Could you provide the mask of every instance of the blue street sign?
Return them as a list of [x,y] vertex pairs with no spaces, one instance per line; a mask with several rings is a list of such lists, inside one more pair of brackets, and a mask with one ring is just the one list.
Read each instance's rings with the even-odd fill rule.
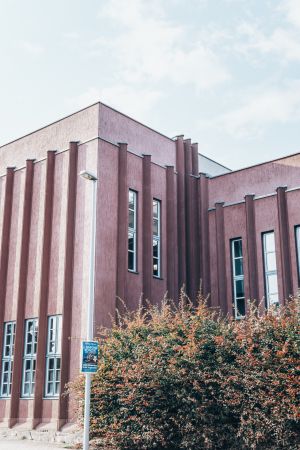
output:
[[98,364],[98,342],[94,341],[83,341],[82,343],[81,360],[81,372],[84,373],[93,373],[97,372]]

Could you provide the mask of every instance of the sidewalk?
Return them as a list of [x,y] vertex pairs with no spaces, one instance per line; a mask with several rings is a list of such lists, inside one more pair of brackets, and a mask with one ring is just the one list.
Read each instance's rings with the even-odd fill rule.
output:
[[75,448],[71,445],[65,444],[61,444],[49,443],[40,441],[28,440],[14,440],[4,439],[0,438],[0,450],[50,450],[67,449]]

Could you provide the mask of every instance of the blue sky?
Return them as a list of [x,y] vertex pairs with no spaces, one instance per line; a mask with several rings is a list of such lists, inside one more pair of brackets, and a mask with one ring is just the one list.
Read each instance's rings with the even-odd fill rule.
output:
[[171,137],[181,133],[199,143],[200,152],[234,169],[300,151],[300,0],[150,0],[50,0],[0,0],[0,145],[99,100],[104,102]]

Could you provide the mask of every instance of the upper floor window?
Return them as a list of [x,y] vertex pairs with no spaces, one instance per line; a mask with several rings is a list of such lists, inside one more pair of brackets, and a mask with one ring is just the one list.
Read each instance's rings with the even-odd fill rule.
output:
[[2,361],[1,372],[0,395],[2,397],[9,397],[11,394],[11,386],[12,380],[13,362],[15,337],[16,321],[14,321],[4,323],[3,349]]
[[242,239],[238,238],[231,241],[231,249],[232,265],[233,287],[234,308],[235,314],[235,318],[239,319],[245,316],[245,301],[244,278],[243,258],[242,245]]
[[22,391],[22,397],[32,397],[34,394],[35,379],[36,365],[37,343],[38,331],[38,319],[34,318],[35,319],[27,319],[25,322],[25,338],[24,347],[23,368]]
[[62,317],[61,315],[57,315],[53,316],[49,316],[48,319],[47,349],[46,354],[46,368],[45,391],[45,396],[48,397],[58,396],[60,389],[60,382],[61,360],[61,339]]
[[267,232],[262,234],[263,240],[263,250],[264,264],[265,286],[266,304],[267,308],[275,304],[279,303],[278,285],[277,270],[276,259],[275,240],[275,236],[273,231]]
[[129,190],[128,199],[128,271],[137,271],[137,266],[136,262],[137,258],[137,194],[134,190]]
[[161,277],[161,203],[159,200],[153,199],[153,230],[152,228],[153,236],[153,275],[157,277]]

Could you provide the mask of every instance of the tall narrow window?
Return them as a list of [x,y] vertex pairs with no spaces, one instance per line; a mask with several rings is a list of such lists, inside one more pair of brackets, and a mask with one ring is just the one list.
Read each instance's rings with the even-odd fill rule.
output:
[[157,277],[161,277],[161,254],[160,256],[161,250],[161,230],[160,232],[161,226],[161,201],[154,199],[153,202],[153,275]]
[[298,282],[300,283],[300,227],[299,225],[295,227],[295,231],[296,247],[297,264],[298,280],[299,280]]
[[129,190],[128,205],[128,270],[134,272],[137,270],[136,259],[136,251],[137,247],[136,243],[137,235],[137,194],[135,191]]
[[1,377],[0,396],[3,397],[9,397],[11,394],[11,388],[13,365],[14,348],[15,336],[15,330],[16,324],[13,320],[13,322],[7,322],[4,324],[3,349]]
[[38,329],[38,319],[29,319],[25,321],[25,334],[24,353],[23,368],[22,391],[22,397],[32,397],[34,394],[35,379],[36,363],[37,343]]
[[239,319],[245,316],[245,301],[244,278],[243,260],[242,243],[242,238],[231,240],[232,271],[233,277],[233,292],[234,302],[235,318]]
[[275,238],[273,230],[272,232],[263,233],[263,249],[264,263],[266,299],[266,306],[269,307],[272,305],[279,303],[278,289],[277,270],[276,259],[275,242]]
[[56,315],[48,317],[48,329],[47,342],[46,365],[45,395],[47,397],[58,396],[60,391],[60,382],[61,360],[61,337],[62,315]]

